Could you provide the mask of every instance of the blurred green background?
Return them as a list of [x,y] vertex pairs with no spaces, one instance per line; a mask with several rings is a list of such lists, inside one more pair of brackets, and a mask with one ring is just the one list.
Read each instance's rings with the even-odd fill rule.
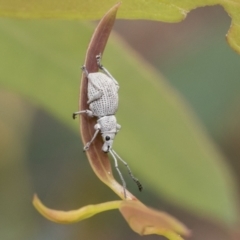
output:
[[[239,56],[227,44],[224,37],[230,24],[230,19],[221,7],[209,7],[195,10],[190,13],[185,21],[177,24],[171,24],[148,21],[137,21],[117,20],[114,29],[130,46],[125,45],[114,36],[107,47],[103,62],[120,82],[120,104],[118,116],[123,128],[116,139],[115,146],[119,153],[130,165],[133,171],[145,186],[143,193],[138,193],[135,186],[124,173],[129,189],[141,200],[151,206],[169,212],[184,222],[194,233],[191,239],[218,240],[233,239],[232,232],[225,225],[223,219],[229,211],[229,219],[232,217],[239,188],[240,124],[239,87],[240,65]],[[80,67],[84,61],[85,51],[94,28],[88,23],[73,21],[39,20],[18,20],[0,19],[1,82],[0,99],[0,157],[0,239],[6,240],[39,239],[141,239],[128,226],[117,211],[107,212],[73,225],[59,225],[51,222],[39,215],[30,202],[35,191],[47,206],[55,209],[68,210],[91,204],[117,199],[115,195],[96,178],[89,165],[82,148],[78,127],[78,122],[71,119],[72,112],[77,110],[79,89]],[[186,102],[203,126],[200,131],[204,129],[225,158],[224,162],[213,164],[211,167],[196,163],[193,173],[191,163],[194,159],[189,159],[182,165],[182,158],[163,163],[161,158],[156,162],[152,163],[148,146],[158,144],[174,152],[177,148],[173,134],[166,140],[159,133],[159,139],[148,135],[148,129],[154,129],[152,121],[146,122],[142,115],[146,117],[162,104],[157,102],[147,108],[134,101],[138,98],[147,103],[154,96],[142,94],[143,85],[139,85],[136,78],[132,80],[137,82],[131,87],[136,89],[135,95],[125,95],[128,85],[121,85],[121,79],[133,78],[139,60],[139,73],[151,71],[151,67],[145,64],[142,59],[154,66],[173,87],[173,91],[184,96]],[[182,204],[178,205],[178,198],[174,198],[174,192],[179,193],[179,197],[183,202],[189,196],[201,199],[204,206],[204,198],[208,204],[212,196],[201,196],[202,190],[197,188],[195,182],[191,182],[192,176],[204,176],[205,180],[199,179],[199,185],[216,186],[210,182],[212,173],[218,176],[218,168],[226,169],[226,174],[219,176],[219,181],[223,179],[218,189],[207,189],[221,196],[233,190],[235,195],[219,200],[219,205],[213,196],[212,206],[216,205],[215,214],[226,203],[226,211],[214,217],[210,214],[200,214],[200,210],[193,211],[194,205],[190,206]],[[136,147],[146,141],[146,158],[141,158]],[[153,168],[159,173],[160,184],[148,178]],[[144,239],[165,239],[157,236],[145,236]],[[127,109],[135,109],[131,116],[126,115]],[[184,149],[186,157],[192,149]],[[136,58],[136,63],[131,63],[131,58]],[[118,60],[127,65],[117,65]],[[222,190],[224,183],[230,184]],[[228,173],[235,183],[228,179]],[[181,180],[186,182],[183,189]],[[138,57],[131,48],[138,52]],[[165,179],[169,178],[168,182],[161,181]],[[172,141],[173,145],[165,144]]]

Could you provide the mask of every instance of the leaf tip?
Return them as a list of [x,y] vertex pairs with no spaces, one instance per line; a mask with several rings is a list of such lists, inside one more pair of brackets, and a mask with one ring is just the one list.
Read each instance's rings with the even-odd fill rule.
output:
[[183,239],[180,235],[187,237],[191,236],[191,231],[182,223],[173,217],[166,213],[149,208],[140,202],[134,201],[123,201],[119,209],[125,219],[129,224],[132,229],[140,235],[144,235],[155,234],[164,236],[171,240],[181,240]]

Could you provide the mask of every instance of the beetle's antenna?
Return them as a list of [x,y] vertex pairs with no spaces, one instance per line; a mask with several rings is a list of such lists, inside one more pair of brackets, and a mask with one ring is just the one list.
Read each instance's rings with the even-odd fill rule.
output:
[[142,191],[143,187],[142,185],[136,177],[133,176],[135,175],[133,175],[131,170],[127,163],[112,149],[113,150],[109,150],[113,153],[111,154],[114,155],[124,164],[127,169],[129,174],[135,183],[137,184],[139,191]]
[[126,183],[123,177],[121,172],[120,171],[118,167],[118,164],[117,159],[112,151],[113,150],[109,150],[109,151],[113,158],[115,163],[115,167],[118,172],[119,175],[123,185],[124,196],[126,199]]

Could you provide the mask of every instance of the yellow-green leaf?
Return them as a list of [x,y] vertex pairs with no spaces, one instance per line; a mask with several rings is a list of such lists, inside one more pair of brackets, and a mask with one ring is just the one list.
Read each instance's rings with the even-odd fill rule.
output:
[[69,224],[81,221],[87,218],[89,218],[99,213],[115,209],[118,209],[121,203],[121,201],[115,201],[107,202],[99,204],[92,205],[88,205],[76,210],[66,211],[57,210],[51,209],[45,206],[40,200],[37,195],[34,195],[33,202],[34,207],[39,211],[39,213],[48,219],[54,222],[64,224]]
[[121,213],[131,228],[136,232],[141,235],[146,235],[155,234],[162,235],[166,237],[170,240],[183,240],[182,236],[190,236],[190,231],[184,224],[180,222],[169,214],[152,209],[148,208],[142,203],[138,201],[131,200],[123,201],[111,201],[103,203],[91,205],[88,205],[76,210],[64,211],[51,209],[45,206],[40,200],[37,195],[34,195],[33,200],[33,204],[37,211],[43,216],[49,220],[57,223],[64,224],[69,224],[78,222],[91,217],[99,213],[105,212],[110,210],[119,209]]
[[[189,11],[198,7],[217,5],[222,5],[223,7],[232,19],[231,27],[227,35],[228,42],[233,49],[239,53],[240,53],[240,27],[239,29],[240,21],[240,2],[237,0],[227,1],[229,0],[196,0],[192,1],[186,0],[153,0],[149,1],[139,0],[123,0],[121,9],[120,9],[118,17],[126,19],[147,19],[168,22],[177,22],[183,20]],[[7,17],[32,18],[46,18],[69,19],[98,19],[102,17],[108,9],[110,9],[117,2],[114,0],[99,1],[75,0],[66,1],[62,0],[58,1],[52,0],[37,1],[25,0],[11,0],[13,1],[5,0],[0,0],[0,16]]]

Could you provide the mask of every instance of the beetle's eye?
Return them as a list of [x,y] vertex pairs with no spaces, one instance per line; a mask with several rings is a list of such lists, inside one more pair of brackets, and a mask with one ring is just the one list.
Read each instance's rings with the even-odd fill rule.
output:
[[110,139],[109,135],[108,137],[107,135],[105,138],[106,141],[109,141]]

